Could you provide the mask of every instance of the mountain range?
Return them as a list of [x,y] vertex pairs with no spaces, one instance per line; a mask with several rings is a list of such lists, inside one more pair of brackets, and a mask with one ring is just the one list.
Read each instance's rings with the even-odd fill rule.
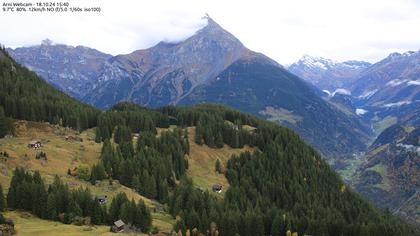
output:
[[327,157],[340,157],[364,150],[371,135],[369,128],[353,116],[349,116],[321,98],[321,92],[290,72],[273,60],[262,54],[249,50],[236,38],[208,16],[208,24],[189,38],[177,43],[160,42],[156,46],[124,55],[110,56],[92,49],[52,44],[48,41],[38,46],[13,49],[9,49],[10,54],[20,63],[29,67],[53,85],[76,98],[100,108],[107,108],[121,101],[130,101],[149,107],[156,107],[172,104],[189,104],[205,102],[222,103],[285,125],[295,130]]
[[[382,131],[393,124],[405,122],[416,111],[420,110],[420,51],[410,51],[403,53],[393,53],[379,62],[372,64],[361,61],[356,61],[336,62],[332,60],[319,57],[313,57],[306,55],[297,62],[290,65],[288,69],[292,72],[300,76],[324,92],[326,100],[332,101],[335,105],[344,105],[340,102],[336,103],[335,95],[343,96],[352,103],[352,113],[360,116],[367,124],[371,124],[373,129],[377,135]],[[344,108],[348,108],[348,101]]]
[[[346,160],[340,160],[335,163],[335,168],[345,174],[354,166],[354,173],[347,178],[356,190],[364,195],[377,205],[403,217],[416,224],[420,224],[419,205],[420,200],[418,176],[420,169],[420,132],[420,51],[410,51],[403,53],[393,53],[379,62],[370,65],[362,62],[363,66],[349,73],[349,67],[343,69],[346,62],[340,63],[327,59],[306,56],[287,68],[325,92],[324,99],[349,115],[358,116],[363,123],[370,124],[377,138],[368,148],[365,153]],[[337,74],[337,70],[346,76],[342,77],[332,76]]]

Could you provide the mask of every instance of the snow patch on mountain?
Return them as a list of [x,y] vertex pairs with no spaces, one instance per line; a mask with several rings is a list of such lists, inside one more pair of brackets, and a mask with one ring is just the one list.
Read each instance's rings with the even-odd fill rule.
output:
[[386,83],[386,86],[389,86],[394,87],[404,83],[408,81],[409,80],[403,80],[396,79],[392,80]]
[[412,144],[406,144],[398,143],[397,146],[405,149],[408,151],[415,152],[418,154],[420,154],[420,146],[410,145]]
[[331,96],[331,92],[325,89],[321,91],[325,93],[329,96]]
[[356,115],[362,116],[363,115],[369,111],[366,110],[361,108],[357,108],[355,111]]
[[351,95],[351,92],[349,90],[342,88],[338,88],[340,89],[336,89],[332,94],[332,96],[335,96],[335,94],[350,95]]
[[374,95],[378,90],[379,89],[373,89],[375,90],[365,91],[362,95],[358,96],[358,98],[363,99],[367,99]]
[[407,85],[411,85],[420,86],[420,80],[411,80],[407,82]]
[[399,101],[401,102],[389,103],[382,106],[385,107],[387,107],[385,108],[400,106],[407,105],[411,104],[411,101]]

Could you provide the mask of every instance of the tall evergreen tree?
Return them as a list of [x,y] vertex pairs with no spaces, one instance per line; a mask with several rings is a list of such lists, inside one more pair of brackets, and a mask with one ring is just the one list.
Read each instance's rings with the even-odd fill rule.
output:
[[4,210],[6,207],[6,201],[4,196],[3,189],[2,185],[0,183],[0,211],[4,211]]
[[10,120],[6,117],[2,106],[0,104],[0,138],[4,137],[7,134],[11,131],[11,124]]

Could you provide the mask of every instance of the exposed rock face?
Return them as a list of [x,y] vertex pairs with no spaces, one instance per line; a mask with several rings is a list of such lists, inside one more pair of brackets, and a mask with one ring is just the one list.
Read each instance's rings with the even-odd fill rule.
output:
[[208,24],[191,37],[179,43],[168,43],[162,42],[151,48],[143,50],[139,50],[127,55],[119,55],[107,61],[96,85],[90,93],[83,99],[100,107],[108,107],[121,100],[130,100],[148,106],[154,107],[176,103],[183,97],[189,94],[194,87],[213,78],[235,61],[247,54],[249,50],[244,47],[241,42],[208,17]]
[[52,85],[74,97],[81,99],[86,93],[90,92],[91,88],[95,84],[104,64],[107,59],[111,58],[111,55],[106,54],[90,48],[79,46],[75,47],[59,44],[53,44],[51,40],[44,40],[40,46],[18,48],[14,50],[10,49],[8,50],[11,55],[16,61],[34,71]]

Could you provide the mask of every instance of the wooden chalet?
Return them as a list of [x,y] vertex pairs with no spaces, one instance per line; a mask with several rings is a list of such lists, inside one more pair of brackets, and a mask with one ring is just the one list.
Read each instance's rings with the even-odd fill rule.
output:
[[121,219],[116,221],[115,221],[111,227],[111,231],[116,233],[121,232],[125,231],[124,230],[125,224]]

